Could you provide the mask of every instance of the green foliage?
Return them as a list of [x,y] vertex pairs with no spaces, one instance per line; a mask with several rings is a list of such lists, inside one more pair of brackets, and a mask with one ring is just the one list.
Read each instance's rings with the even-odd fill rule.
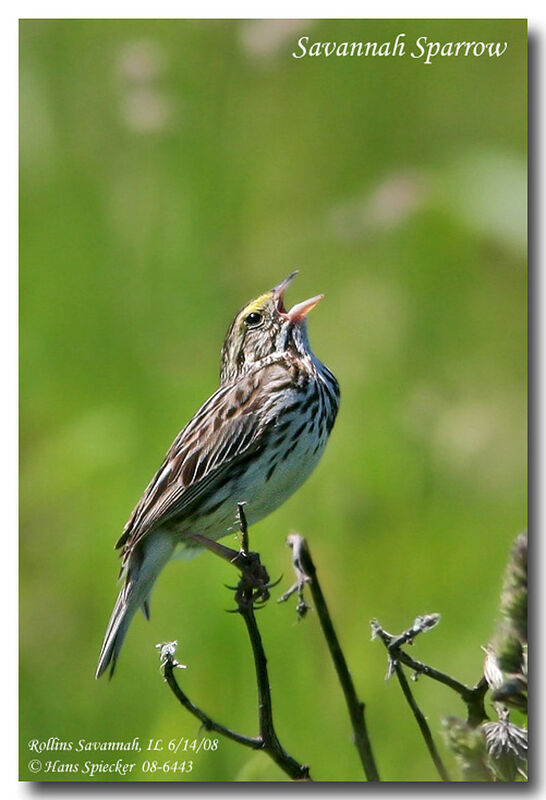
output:
[[[291,575],[286,535],[294,527],[308,539],[359,694],[366,701],[368,725],[382,778],[393,781],[435,781],[437,775],[393,684],[384,682],[384,655],[369,642],[368,621],[375,616],[395,631],[418,612],[441,609],[444,622],[433,642],[422,640],[424,661],[441,661],[470,684],[479,678],[482,664],[475,643],[488,641],[506,549],[526,520],[525,297],[526,29],[518,20],[328,20],[273,27],[265,21],[135,20],[26,20],[21,23],[20,295],[21,299],[21,777],[30,780],[27,743],[32,738],[76,740],[196,738],[196,723],[177,707],[159,675],[155,642],[178,639],[185,691],[204,709],[237,731],[255,734],[254,680],[250,652],[239,618],[225,613],[232,570],[209,554],[167,567],[153,595],[151,621],[134,620],[113,682],[93,680],[98,651],[116,592],[117,559],[112,545],[176,433],[216,386],[221,342],[233,315],[242,304],[300,267],[288,301],[326,293],[309,324],[313,348],[340,380],[343,404],[329,446],[317,471],[293,499],[250,533],[271,576]],[[276,724],[285,749],[312,767],[315,780],[362,780],[343,701],[312,611],[297,625],[293,608],[271,602],[259,617],[270,669]],[[428,66],[410,59],[291,59],[297,37],[306,33],[319,40],[387,40],[399,31],[446,40],[465,38],[510,41],[502,59],[443,59]],[[283,780],[282,774],[264,758],[222,741],[217,751],[196,756],[192,780]],[[435,735],[443,715],[462,713],[457,698],[420,682],[416,689]],[[43,780],[71,780],[73,775],[40,775]]]
[[470,781],[492,781],[492,776],[487,765],[485,741],[484,734],[481,727],[474,728],[456,717],[450,716],[443,721],[445,735],[449,746],[456,756],[463,780]]
[[511,673],[518,673],[521,669],[523,658],[523,646],[521,640],[514,634],[511,626],[504,625],[500,625],[497,630],[494,643],[494,648],[496,655],[499,668],[504,672]]
[[527,582],[527,534],[522,532],[513,545],[506,571],[501,598],[501,612],[507,623],[513,631],[513,636],[523,643],[527,642],[528,587]]
[[495,661],[499,673],[494,681],[490,681],[493,691],[492,698],[504,707],[520,710],[527,714],[527,614],[528,610],[527,561],[527,533],[520,533],[511,549],[505,573],[500,601],[500,612],[502,616],[494,635],[490,655]]
[[[512,597],[516,595],[520,598],[525,594],[525,617],[526,622],[527,574],[527,534],[522,532],[517,538],[511,550],[506,569],[500,601],[500,610],[504,618],[497,627],[491,644],[485,648],[484,676],[491,691],[495,721],[484,723],[475,728],[452,717],[445,720],[448,745],[457,757],[463,780],[492,780],[511,782],[527,778],[528,737],[525,717],[525,727],[519,727],[510,720],[511,709],[527,714],[527,648],[525,623],[525,638],[518,635],[522,619],[522,601],[516,604],[518,611],[514,618]],[[480,778],[479,775],[488,773],[489,777]]]

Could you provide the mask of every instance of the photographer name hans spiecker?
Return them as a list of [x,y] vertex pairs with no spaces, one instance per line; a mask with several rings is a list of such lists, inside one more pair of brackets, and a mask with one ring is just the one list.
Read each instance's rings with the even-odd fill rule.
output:
[[362,41],[323,42],[319,41],[311,41],[309,36],[300,37],[292,54],[292,58],[299,59],[310,57],[409,57],[420,60],[429,66],[435,58],[461,57],[466,58],[499,58],[504,55],[509,43],[480,40],[440,41],[431,39],[424,34],[411,43],[406,42],[406,33],[399,33],[395,38],[384,42]]
[[80,752],[101,752],[106,751],[123,752],[127,751],[142,752],[142,746],[139,737],[135,737],[131,740],[125,741],[92,741],[84,739],[80,739],[76,741],[64,741],[56,737],[51,737],[47,740],[33,739],[29,741],[28,747],[31,752],[39,753],[51,751]]

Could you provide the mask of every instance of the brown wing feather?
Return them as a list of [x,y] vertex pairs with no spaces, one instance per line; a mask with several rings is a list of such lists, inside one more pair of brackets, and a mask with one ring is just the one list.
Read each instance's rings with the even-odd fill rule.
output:
[[247,376],[236,384],[219,388],[206,402],[175,439],[162,464],[129,518],[122,535],[116,544],[116,548],[123,547],[124,562],[138,542],[154,528],[184,513],[189,513],[195,504],[201,502],[205,492],[216,481],[222,481],[224,475],[238,463],[262,447],[267,426],[263,422],[264,414],[257,413],[264,408],[257,391],[262,379],[255,374]]

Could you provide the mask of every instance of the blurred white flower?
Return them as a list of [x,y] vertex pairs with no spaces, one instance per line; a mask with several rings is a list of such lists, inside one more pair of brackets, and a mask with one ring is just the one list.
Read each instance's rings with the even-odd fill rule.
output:
[[512,152],[474,150],[457,157],[436,169],[417,171],[409,166],[407,170],[387,175],[378,183],[358,196],[340,203],[329,212],[329,220],[332,231],[339,239],[351,241],[374,230],[390,230],[403,223],[423,206],[442,208],[469,232],[488,238],[519,253],[525,250],[527,239],[527,186],[526,163],[523,158]]
[[145,86],[138,86],[125,93],[121,101],[121,115],[128,127],[139,132],[151,132],[163,129],[171,118],[172,106],[169,99],[153,87]]
[[285,45],[292,42],[296,43],[298,36],[308,31],[314,23],[310,20],[286,19],[264,19],[260,20],[246,20],[241,23],[239,30],[239,36],[242,49],[249,56],[261,59],[271,58],[281,51]]
[[163,49],[158,43],[148,40],[135,40],[126,44],[122,49],[117,62],[117,67],[120,77],[126,80],[139,83],[152,81],[162,77],[166,73],[167,60]]
[[396,174],[388,177],[377,186],[370,196],[366,205],[367,216],[369,224],[387,228],[392,227],[405,220],[421,205],[427,194],[424,178],[416,174]]
[[425,176],[420,174],[407,172],[388,175],[371,190],[360,196],[339,205],[330,211],[330,224],[334,233],[339,239],[352,240],[370,230],[377,229],[391,229],[407,220],[428,199],[428,189]]
[[139,133],[150,133],[163,130],[171,120],[173,115],[173,102],[163,83],[167,72],[168,62],[164,49],[156,42],[145,40],[138,40],[127,43],[122,49],[116,64],[120,87],[120,116],[129,129]]

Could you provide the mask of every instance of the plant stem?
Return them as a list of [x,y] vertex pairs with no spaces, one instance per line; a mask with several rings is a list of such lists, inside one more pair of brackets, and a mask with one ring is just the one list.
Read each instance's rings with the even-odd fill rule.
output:
[[432,759],[442,780],[447,782],[451,781],[440,756],[435,744],[429,727],[425,717],[416,702],[400,663],[396,663],[395,670],[401,687],[405,697],[414,715]]
[[162,667],[163,675],[172,692],[183,706],[200,721],[203,727],[209,731],[214,731],[221,734],[235,742],[244,746],[254,749],[260,749],[263,743],[260,737],[248,737],[238,733],[226,727],[215,721],[193,703],[190,699],[183,691],[174,677],[174,670],[176,667],[176,662],[171,658],[167,658]]
[[368,781],[380,781],[365,721],[365,704],[359,699],[333,624],[325,598],[322,591],[306,540],[298,534],[291,534],[288,542],[293,551],[293,560],[298,580],[304,581],[309,584],[314,604],[345,698],[348,709],[354,736],[354,740],[366,777]]
[[267,660],[263,646],[261,636],[257,625],[253,605],[243,608],[239,608],[245,622],[253,651],[255,666],[258,696],[258,712],[261,747],[283,771],[295,780],[310,780],[309,768],[299,763],[286,752],[280,743],[274,728],[270,687],[267,666]]
[[[415,673],[424,675],[448,687],[459,695],[467,707],[468,724],[475,727],[488,718],[485,711],[484,698],[488,688],[487,682],[483,676],[474,687],[468,687],[450,675],[414,659],[401,648],[403,644],[412,642],[417,634],[425,632],[430,628],[420,628],[414,624],[409,630],[398,636],[388,633],[375,619],[372,623],[373,635],[381,639],[386,646],[389,656],[389,671],[394,663],[400,662],[412,669]],[[416,621],[426,619],[425,617],[418,617]],[[438,617],[438,615],[427,615],[431,617]]]
[[269,577],[257,553],[249,552],[247,523],[244,513],[244,503],[239,503],[238,507],[242,536],[241,548],[239,552],[201,536],[192,537],[202,545],[236,566],[242,574],[235,590],[236,610],[244,619],[253,652],[257,685],[259,737],[246,737],[216,722],[192,702],[182,690],[174,677],[174,668],[178,665],[174,659],[174,644],[162,647],[162,666],[165,680],[181,704],[191,713],[198,718],[206,729],[218,732],[237,743],[255,750],[263,750],[292,780],[311,780],[308,766],[299,763],[284,750],[275,732],[270,688],[266,656],[254,611],[255,604],[263,604],[269,597]]

